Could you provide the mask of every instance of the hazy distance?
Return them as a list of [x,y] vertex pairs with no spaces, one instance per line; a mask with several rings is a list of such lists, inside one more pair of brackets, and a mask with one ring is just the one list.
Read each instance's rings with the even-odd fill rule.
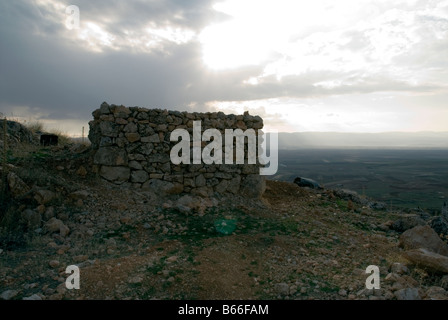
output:
[[279,132],[279,150],[287,150],[309,148],[407,148],[411,149],[416,148],[441,148],[448,149],[448,132],[418,132],[414,133],[402,132],[370,133],[352,133],[330,132],[305,132],[285,133]]

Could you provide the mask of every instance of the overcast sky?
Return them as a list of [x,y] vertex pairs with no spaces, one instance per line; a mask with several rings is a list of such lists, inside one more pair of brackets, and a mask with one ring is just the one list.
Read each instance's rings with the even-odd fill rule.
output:
[[[81,130],[92,118],[91,112],[104,101],[129,106],[154,107],[172,110],[242,112],[247,110],[264,118],[265,128],[291,132],[298,131],[380,132],[389,131],[448,131],[448,1],[378,0],[270,0],[173,0],[165,1],[81,0],[73,1],[51,0],[0,0],[0,111],[8,117],[26,121],[39,120],[67,133],[81,135]],[[77,5],[80,13],[79,28],[70,28],[67,22],[74,16],[65,12],[68,5]]]

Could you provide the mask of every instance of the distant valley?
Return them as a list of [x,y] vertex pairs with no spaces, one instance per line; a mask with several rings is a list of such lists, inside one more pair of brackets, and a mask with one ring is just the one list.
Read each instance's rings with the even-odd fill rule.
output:
[[365,148],[442,148],[448,149],[448,132],[418,132],[414,133],[400,132],[372,133],[352,133],[330,132],[307,132],[285,133],[281,132],[279,135],[279,149],[284,150],[308,148]]
[[341,188],[350,189],[378,200],[383,201],[392,206],[407,208],[425,208],[435,212],[440,211],[444,201],[448,199],[448,149],[387,149],[335,148],[331,149],[319,148],[302,148],[294,150],[280,150],[278,171],[276,175],[268,177],[268,179],[292,182],[296,176],[300,176],[313,179],[328,188]]

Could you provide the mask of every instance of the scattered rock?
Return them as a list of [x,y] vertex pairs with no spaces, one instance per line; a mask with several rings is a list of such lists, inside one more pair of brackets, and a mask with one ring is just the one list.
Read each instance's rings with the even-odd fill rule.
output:
[[391,267],[391,272],[399,275],[406,274],[410,271],[409,270],[404,264],[398,263],[393,263]]
[[45,223],[44,228],[45,228],[47,232],[51,233],[56,232],[60,230],[60,226],[64,223],[62,221],[54,217]]
[[54,192],[47,190],[38,190],[35,195],[35,199],[39,204],[44,205],[50,202],[56,198],[56,194]]
[[27,226],[28,228],[33,230],[40,227],[42,220],[41,214],[35,211],[30,209],[27,209],[22,212],[21,217],[24,222]]
[[70,229],[64,224],[60,225],[60,230],[59,228],[60,236],[62,237],[66,237],[70,233]]
[[4,300],[10,300],[16,297],[19,293],[19,291],[17,290],[6,290],[0,294],[0,298]]
[[354,203],[356,203],[362,205],[367,205],[368,201],[367,198],[361,196],[356,192],[351,190],[343,189],[338,189],[333,191],[333,193],[335,196],[344,200],[350,200]]
[[397,290],[395,293],[395,298],[396,296],[397,300],[421,300],[421,297],[417,288],[407,288],[405,289]]
[[133,284],[139,284],[143,282],[143,277],[139,276],[137,276],[130,278],[128,281],[128,283]]
[[426,224],[426,223],[420,216],[416,215],[411,215],[400,218],[394,222],[393,223],[390,227],[390,229],[394,230],[401,233],[413,228],[417,226],[422,226]]
[[161,196],[168,195],[180,194],[183,190],[183,185],[179,183],[174,183],[166,181],[156,179],[152,179],[143,184],[142,189],[152,191],[157,195]]
[[172,256],[168,258],[165,260],[169,263],[172,263],[176,261],[177,261],[178,257],[176,256]]
[[78,267],[81,268],[82,268],[93,265],[95,264],[96,260],[86,260],[82,262],[77,264]]
[[7,177],[9,188],[14,198],[23,196],[30,191],[30,189],[26,183],[19,177],[13,172],[10,172]]
[[447,219],[443,216],[437,216],[439,217],[434,217],[429,223],[429,224],[431,227],[437,234],[448,235],[448,223]]
[[375,210],[386,210],[387,208],[387,204],[383,202],[373,201],[371,201],[367,203],[367,207],[368,207]]
[[426,299],[435,300],[448,300],[448,294],[444,288],[435,286],[433,286],[429,288],[426,293]]
[[63,222],[63,221],[53,217],[44,224],[44,230],[48,233],[60,232],[60,234],[63,238],[69,234],[70,230]]
[[207,208],[217,205],[216,199],[204,198],[196,197],[188,195],[184,195],[177,200],[172,206],[177,210],[182,213],[188,214],[192,212],[196,212],[200,214],[203,214]]
[[28,297],[24,297],[23,300],[36,301],[44,300],[42,298],[42,297],[37,294],[34,294]]
[[420,286],[419,285],[419,284],[416,280],[411,277],[407,275],[404,275],[400,276],[399,274],[395,273],[389,273],[385,278],[385,282],[392,285],[392,286],[388,288],[393,291],[395,291],[407,288]]
[[411,249],[425,248],[432,252],[446,256],[448,256],[448,245],[442,241],[435,231],[431,227],[427,226],[417,226],[403,233],[400,238],[399,246],[404,248],[408,250]]
[[387,290],[384,295],[384,298],[387,300],[393,300],[395,297],[393,293],[391,292],[393,291]]
[[55,216],[54,209],[54,207],[48,207],[47,209],[46,207],[46,211],[43,214],[43,218],[46,222],[47,221],[53,217]]
[[276,285],[275,283],[274,290],[275,292],[280,295],[285,296],[289,295],[289,291],[290,289],[288,284],[284,283],[277,283]]
[[448,275],[444,275],[441,279],[440,284],[445,290],[448,290]]
[[444,201],[444,203],[442,207],[441,214],[442,217],[447,221],[448,221],[448,205],[446,201]]
[[90,192],[86,190],[78,190],[80,191],[76,191],[69,194],[69,198],[71,198],[73,200],[77,200],[82,199],[80,200],[85,200],[90,196]]
[[42,215],[45,212],[46,208],[44,205],[39,205],[36,209],[38,213]]
[[369,297],[373,295],[374,294],[374,290],[372,289],[365,289],[367,288],[363,289],[357,292],[357,296],[360,297]]
[[130,174],[130,168],[128,167],[116,166],[103,166],[105,165],[101,166],[99,174],[104,178],[109,181],[113,182],[117,184],[121,184],[129,180]]
[[53,268],[55,268],[59,267],[60,263],[58,260],[53,260],[49,261],[49,266]]
[[343,297],[347,297],[347,291],[343,289],[340,289],[338,293],[339,295]]
[[187,214],[188,214],[192,212],[192,209],[188,207],[181,204],[178,204],[176,207],[176,211],[177,209],[180,213]]
[[124,224],[130,224],[132,220],[132,218],[128,216],[124,216],[120,217],[120,222]]
[[87,174],[88,173],[84,166],[80,166],[76,172],[76,174],[82,177],[85,177]]

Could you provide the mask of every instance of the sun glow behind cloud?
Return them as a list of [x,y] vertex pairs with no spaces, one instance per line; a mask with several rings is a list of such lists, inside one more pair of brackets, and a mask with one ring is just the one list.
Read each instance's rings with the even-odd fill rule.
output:
[[[427,66],[437,48],[446,51],[448,40],[448,1],[401,1],[341,0],[336,2],[329,0],[319,0],[311,2],[280,0],[250,0],[246,1],[228,0],[213,6],[216,11],[229,15],[229,19],[223,23],[209,26],[202,32],[199,38],[203,46],[203,61],[211,70],[222,71],[247,66],[259,66],[263,72],[249,77],[241,83],[249,88],[277,86],[286,88],[303,77],[315,91],[310,98],[294,95],[293,90],[287,90],[275,100],[232,101],[237,106],[265,105],[265,114],[277,114],[276,121],[283,124],[282,130],[311,130],[364,131],[375,132],[395,130],[411,131],[428,129],[447,130],[448,126],[434,116],[442,111],[437,92],[447,92],[447,73],[443,69]],[[437,106],[427,107],[426,112],[409,107],[412,96],[435,94],[433,101]],[[216,106],[228,108],[230,103],[215,102]],[[380,101],[385,93],[393,98]]]
[[[209,26],[200,34],[200,40],[203,44],[204,56],[204,62],[210,67],[216,69],[234,68],[246,65],[256,64],[283,56],[283,61],[293,59],[293,63],[309,54],[311,55],[323,48],[328,50],[341,39],[332,31],[338,31],[352,26],[360,13],[371,15],[376,12],[374,7],[370,6],[368,1],[343,0],[336,2],[327,0],[321,1],[267,0],[229,0],[215,5],[214,9],[229,16],[229,20],[223,23]],[[311,67],[318,65],[322,67],[322,60],[317,59],[305,62]],[[315,32],[312,38],[306,38],[307,34]],[[366,6],[358,4],[362,1]],[[333,54],[328,51],[324,54]]]

